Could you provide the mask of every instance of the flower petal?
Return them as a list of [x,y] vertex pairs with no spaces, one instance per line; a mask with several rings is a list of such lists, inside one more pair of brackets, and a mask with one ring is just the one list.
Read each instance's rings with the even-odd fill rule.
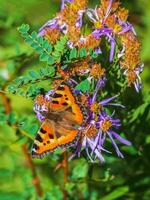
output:
[[115,138],[123,144],[128,145],[129,146],[133,144],[129,141],[121,137],[120,135],[113,131],[111,131],[111,132]]

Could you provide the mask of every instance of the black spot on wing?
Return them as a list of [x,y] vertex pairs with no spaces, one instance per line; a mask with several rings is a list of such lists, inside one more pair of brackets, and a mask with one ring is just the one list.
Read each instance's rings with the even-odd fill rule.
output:
[[51,102],[54,104],[59,104],[59,102],[54,100]]
[[40,142],[43,142],[43,140],[39,134],[37,134],[36,139],[37,140]]
[[34,144],[33,147],[35,150],[38,150],[39,148],[40,147],[36,144]]
[[61,104],[64,106],[68,106],[68,103],[65,102]]
[[59,98],[63,96],[62,94],[56,93],[51,97],[55,98]]
[[54,139],[54,135],[50,134],[49,133],[49,138],[52,139]]
[[32,157],[36,157],[37,155],[37,153],[36,152],[32,150]]
[[40,130],[41,133],[46,134],[44,133],[48,132],[41,127]]
[[61,86],[58,87],[57,90],[64,91],[65,89],[65,87],[61,85]]
[[56,130],[56,136],[57,138],[61,137],[61,136]]

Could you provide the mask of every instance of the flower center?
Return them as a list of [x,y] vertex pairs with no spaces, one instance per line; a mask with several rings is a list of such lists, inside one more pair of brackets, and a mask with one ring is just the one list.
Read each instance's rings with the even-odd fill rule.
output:
[[119,24],[115,24],[114,28],[114,32],[117,33],[121,31],[122,29],[122,28]]
[[128,72],[127,76],[129,87],[133,82],[134,84],[134,80],[135,81],[137,77],[135,72],[131,70],[129,71]]
[[112,122],[108,119],[104,119],[102,122],[100,127],[103,132],[107,132],[110,128],[112,126]]
[[101,24],[100,21],[96,21],[94,24],[95,28],[101,28]]
[[45,106],[46,109],[48,109],[49,105],[49,101],[45,99],[43,95],[38,95],[35,100],[35,104],[39,106]]
[[92,104],[91,107],[91,111],[96,112],[98,110],[99,106],[100,105],[96,102]]
[[56,41],[59,39],[60,35],[60,31],[56,28],[52,28],[54,29],[47,29],[45,32],[45,36],[49,41],[49,42],[53,44],[57,42]]
[[97,130],[95,126],[93,125],[91,125],[89,129],[89,126],[84,132],[85,135],[89,138],[94,138],[97,134]]
[[99,78],[105,75],[105,69],[100,66],[102,65],[98,64],[94,64],[91,69],[90,71],[90,75],[96,78]]

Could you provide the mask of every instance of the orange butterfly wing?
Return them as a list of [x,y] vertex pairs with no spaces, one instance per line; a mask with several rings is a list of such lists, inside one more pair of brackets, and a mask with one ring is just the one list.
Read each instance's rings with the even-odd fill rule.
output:
[[49,111],[46,117],[46,119],[41,126],[35,139],[34,144],[32,150],[32,156],[35,157],[42,157],[46,154],[54,150],[55,148],[60,147],[65,147],[73,145],[75,143],[79,136],[79,132],[76,128],[83,124],[84,119],[84,115],[82,110],[77,99],[73,94],[71,90],[68,85],[64,84],[59,86],[51,98],[51,100],[49,104]]

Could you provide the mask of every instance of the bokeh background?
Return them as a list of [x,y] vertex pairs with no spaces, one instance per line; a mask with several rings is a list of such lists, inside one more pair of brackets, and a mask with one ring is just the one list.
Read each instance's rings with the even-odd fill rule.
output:
[[[50,155],[42,160],[31,160],[28,154],[31,145],[26,145],[28,142],[28,132],[17,133],[15,127],[10,127],[0,116],[0,200],[34,200],[38,199],[53,200],[65,199],[65,193],[67,192],[67,199],[80,199],[103,200],[122,199],[132,200],[136,199],[145,200],[150,200],[150,111],[150,88],[150,18],[150,1],[146,0],[121,0],[122,4],[130,10],[129,21],[133,24],[138,35],[142,43],[142,50],[141,55],[142,59],[145,64],[145,68],[142,74],[143,86],[142,92],[138,94],[130,92],[125,94],[130,96],[129,101],[129,109],[133,117],[128,117],[129,111],[127,111],[124,121],[126,125],[123,130],[128,133],[128,139],[133,142],[133,147],[121,147],[125,155],[125,159],[120,159],[113,155],[106,158],[107,162],[103,166],[99,163],[89,163],[85,158],[75,159],[68,164],[68,181],[64,192],[64,168],[56,169],[63,159],[63,155],[59,152],[53,155]],[[17,27],[24,23],[28,23],[32,30],[37,30],[49,19],[53,17],[60,7],[60,0],[0,0],[0,81],[7,79],[11,80],[16,77],[26,73],[28,69],[36,68],[43,66],[38,60],[36,56],[30,48],[23,40],[17,31]],[[13,95],[7,95],[11,105],[11,109],[15,112],[22,118],[28,115],[32,116],[28,123],[29,132],[32,134],[37,130],[38,126],[32,126],[35,116],[32,110],[32,106],[33,102],[29,99]],[[99,1],[95,0],[90,0],[90,6],[93,7]],[[3,110],[2,98],[0,96],[0,109]],[[11,118],[15,117],[12,113]]]

